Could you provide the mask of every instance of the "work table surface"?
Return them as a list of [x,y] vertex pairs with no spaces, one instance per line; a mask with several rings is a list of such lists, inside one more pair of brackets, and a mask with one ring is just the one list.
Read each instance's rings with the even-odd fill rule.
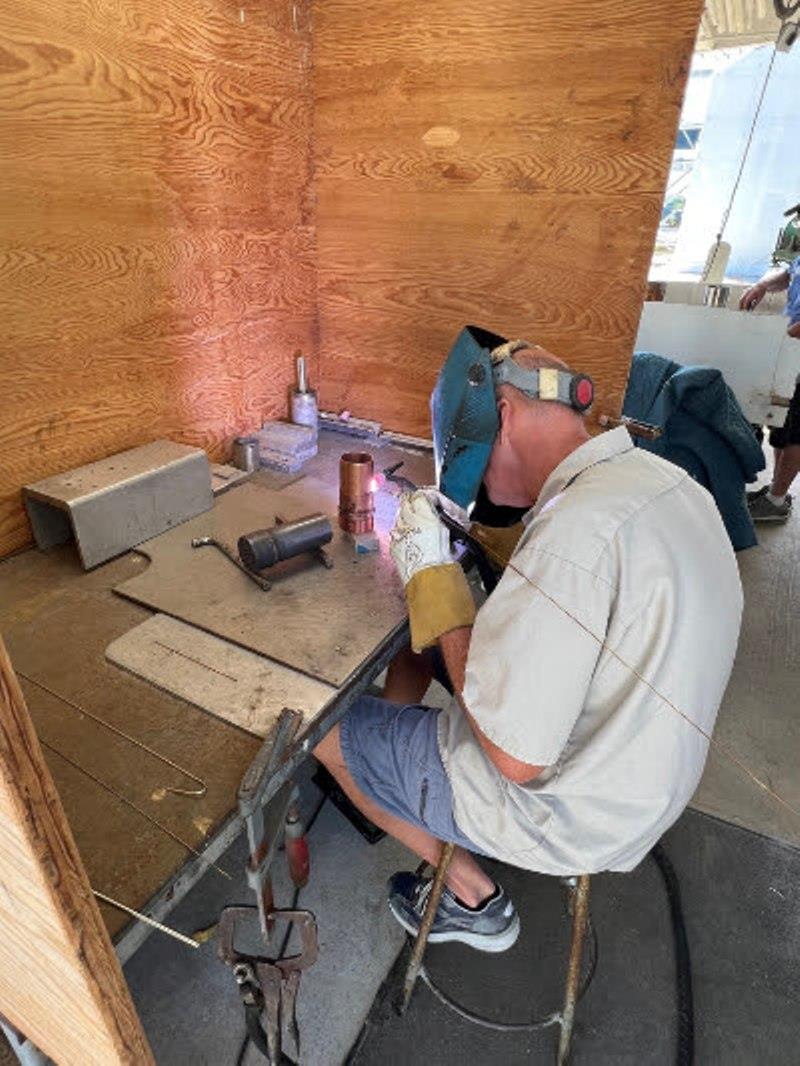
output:
[[[168,786],[191,788],[193,783],[146,752],[20,677],[27,703],[93,887],[139,910],[195,856],[169,832],[201,853],[235,810],[238,784],[259,746],[260,739],[170,694],[106,661],[106,646],[151,616],[152,612],[112,592],[115,586],[145,571],[149,561],[134,550],[88,573],[81,568],[74,543],[44,553],[31,549],[0,563],[0,626],[15,668],[187,769],[207,784],[203,797],[179,796],[165,791]],[[403,474],[422,485],[433,480],[430,455],[324,431],[320,437],[320,454],[294,476],[260,472],[252,480],[274,490],[290,486],[296,495],[305,476],[329,485],[329,517],[336,522],[339,456],[346,451],[367,450],[374,455],[376,471],[404,459]],[[111,935],[118,934],[128,921],[123,913],[103,905],[102,911]],[[385,516],[396,504],[397,488],[386,484],[379,492],[378,508]],[[358,598],[359,567],[353,566],[352,603],[353,626],[359,625]],[[264,623],[270,625],[269,595],[264,596]],[[331,603],[331,611],[342,611],[342,604]],[[222,876],[211,868],[207,876]]]

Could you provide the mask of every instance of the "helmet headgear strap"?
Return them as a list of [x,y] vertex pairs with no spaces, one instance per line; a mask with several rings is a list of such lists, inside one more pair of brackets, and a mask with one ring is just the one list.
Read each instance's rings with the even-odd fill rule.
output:
[[491,351],[492,372],[495,385],[509,384],[531,398],[547,401],[558,401],[583,414],[590,406],[594,398],[594,387],[591,377],[549,367],[526,369],[513,360],[513,353],[525,349],[535,349],[535,345],[521,339],[507,342]]

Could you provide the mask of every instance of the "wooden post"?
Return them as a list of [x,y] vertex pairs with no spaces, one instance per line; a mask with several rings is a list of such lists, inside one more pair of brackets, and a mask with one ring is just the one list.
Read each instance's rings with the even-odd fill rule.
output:
[[94,897],[63,809],[42,752],[20,688],[0,636],[0,1012],[43,1051],[62,1066],[112,1066],[119,1063],[153,1066],[154,1060]]

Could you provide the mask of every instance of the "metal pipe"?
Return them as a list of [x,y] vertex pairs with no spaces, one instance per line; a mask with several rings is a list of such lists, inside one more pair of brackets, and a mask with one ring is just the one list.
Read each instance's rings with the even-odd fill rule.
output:
[[573,920],[570,952],[565,990],[565,999],[560,1021],[560,1034],[556,1061],[558,1066],[566,1066],[569,1060],[576,1004],[578,995],[583,948],[589,912],[590,875],[584,874],[578,878],[577,886],[573,891]]
[[374,527],[374,466],[372,454],[365,452],[351,452],[342,455],[340,461],[339,525],[344,531],[353,534],[373,532]]
[[281,523],[269,528],[255,531],[240,537],[237,545],[240,558],[249,571],[259,571],[300,554],[318,549],[331,541],[333,534],[330,520],[325,516],[318,513],[304,517],[292,522]]
[[399,1011],[402,1015],[408,1006],[421,968],[430,932],[446,882],[446,875],[454,850],[454,843],[444,843],[421,924],[416,937],[406,972]]
[[238,437],[234,439],[232,458],[233,465],[246,472],[253,472],[259,468],[259,445],[258,438],[252,436],[248,437]]

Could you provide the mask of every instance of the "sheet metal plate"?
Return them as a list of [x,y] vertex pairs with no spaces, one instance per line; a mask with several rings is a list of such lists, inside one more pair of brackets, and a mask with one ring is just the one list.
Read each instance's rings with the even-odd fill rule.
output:
[[[217,498],[212,510],[139,546],[136,550],[148,556],[151,564],[144,573],[116,587],[117,593],[283,663],[337,687],[406,616],[404,593],[388,551],[388,537],[398,506],[397,495],[384,489],[376,493],[376,529],[380,542],[380,553],[356,556],[352,542],[339,530],[336,518],[338,483],[310,476],[277,491],[250,482]],[[212,536],[235,548],[238,535],[274,524],[276,514],[288,522],[315,511],[329,515],[334,528],[334,539],[327,549],[335,565],[328,571],[310,555],[289,560],[267,571],[272,588],[264,593],[213,547],[191,548],[192,537]]]
[[287,667],[163,614],[157,614],[111,643],[106,650],[106,659],[167,691],[263,739],[285,706],[301,711],[305,727],[335,694],[335,689]]

